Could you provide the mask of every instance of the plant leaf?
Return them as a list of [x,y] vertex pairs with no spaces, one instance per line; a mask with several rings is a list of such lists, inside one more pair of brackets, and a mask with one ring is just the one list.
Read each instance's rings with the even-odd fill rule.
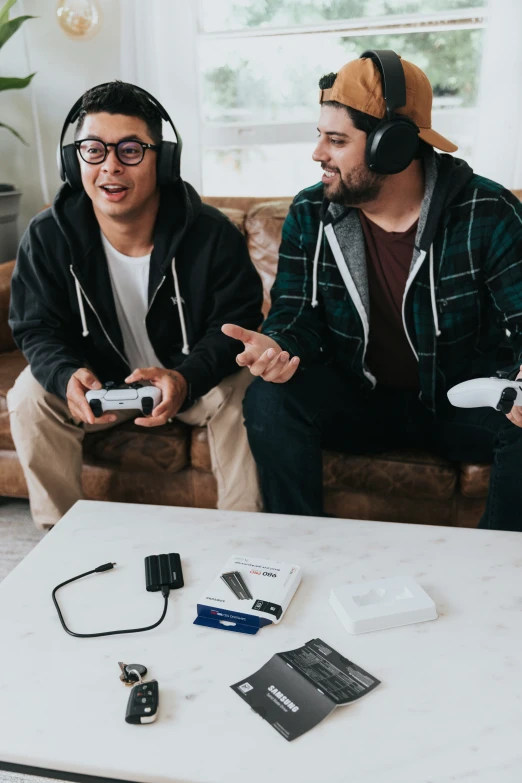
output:
[[6,128],[8,130],[16,136],[20,141],[27,146],[29,146],[25,140],[23,138],[15,129],[8,125],[4,123],[0,122],[0,127]]
[[23,78],[9,77],[0,77],[0,92],[5,90],[14,89],[22,89],[28,86],[35,74],[35,73]]
[[34,18],[36,18],[32,16],[21,16],[12,20],[0,25],[0,48],[4,45],[9,38],[17,31],[24,21]]
[[9,18],[9,13],[10,9],[15,5],[16,0],[7,0],[3,7],[0,11],[0,25],[6,23]]

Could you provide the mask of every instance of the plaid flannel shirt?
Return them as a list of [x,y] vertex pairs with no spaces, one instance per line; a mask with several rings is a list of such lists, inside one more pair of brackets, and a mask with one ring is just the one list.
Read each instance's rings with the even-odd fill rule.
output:
[[[432,412],[446,397],[446,391],[454,384],[473,377],[490,376],[503,367],[522,363],[522,204],[512,193],[500,185],[477,175],[473,175],[449,205],[444,206],[429,244],[433,244],[435,297],[440,336],[435,334],[427,258],[407,288],[403,305],[407,332],[419,360],[420,397]],[[302,364],[333,361],[363,387],[371,389],[372,385],[364,371],[365,336],[361,317],[344,283],[327,239],[323,236],[318,265],[318,307],[312,308],[313,261],[322,214],[323,186],[319,183],[300,192],[293,201],[283,227],[277,276],[271,293],[273,306],[263,325],[263,333],[269,335],[291,354],[301,357]]]

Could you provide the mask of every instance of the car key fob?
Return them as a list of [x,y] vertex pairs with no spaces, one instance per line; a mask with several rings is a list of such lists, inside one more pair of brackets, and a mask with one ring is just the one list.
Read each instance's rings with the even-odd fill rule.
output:
[[146,682],[142,681],[133,686],[129,695],[125,719],[127,723],[135,724],[146,723],[151,723],[155,721],[157,717],[159,701],[159,692],[157,680],[151,680]]

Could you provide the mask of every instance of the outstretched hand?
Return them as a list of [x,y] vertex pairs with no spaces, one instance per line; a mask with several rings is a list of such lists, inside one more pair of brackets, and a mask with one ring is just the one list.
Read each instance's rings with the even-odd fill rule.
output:
[[260,377],[267,381],[278,383],[287,382],[295,373],[299,365],[300,359],[296,357],[291,358],[288,352],[281,349],[277,342],[269,336],[231,324],[224,324],[221,332],[234,339],[239,340],[244,343],[244,351],[236,356],[237,365],[248,367],[252,375]]

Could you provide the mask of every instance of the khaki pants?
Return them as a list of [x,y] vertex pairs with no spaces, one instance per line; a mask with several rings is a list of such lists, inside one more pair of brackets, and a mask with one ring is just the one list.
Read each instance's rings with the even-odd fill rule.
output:
[[[67,404],[55,395],[47,393],[35,379],[28,366],[19,376],[7,396],[12,435],[29,490],[31,512],[36,526],[43,529],[53,526],[83,494],[81,482],[82,456],[82,442],[86,432],[108,429],[129,418],[136,417],[136,412],[118,412],[118,420],[112,424],[90,425],[73,421]],[[242,411],[242,402],[246,389],[252,378],[247,368],[229,377],[203,397],[190,409],[176,417],[187,424],[200,426],[207,425],[212,470],[217,482],[218,508],[226,510],[260,511],[261,504],[256,467],[248,444]]]

